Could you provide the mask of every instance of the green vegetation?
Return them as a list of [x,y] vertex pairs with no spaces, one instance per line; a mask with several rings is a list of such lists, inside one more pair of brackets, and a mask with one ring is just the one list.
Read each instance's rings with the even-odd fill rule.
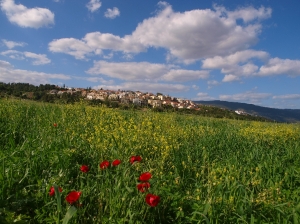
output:
[[[299,195],[300,173],[300,144],[299,125],[217,119],[198,116],[169,113],[155,113],[151,111],[121,110],[87,106],[82,103],[71,105],[59,105],[16,100],[1,99],[0,107],[0,223],[60,223],[64,220],[70,223],[294,223],[300,222],[300,199]],[[143,193],[137,190],[139,176],[145,172],[150,172],[152,176],[149,182],[151,186]],[[157,206],[151,207],[146,203],[145,198],[148,193],[159,196],[160,200]],[[66,198],[71,191],[81,192],[80,198],[71,207]],[[107,159],[110,163],[117,159],[122,161],[118,166],[102,169],[98,166]],[[129,163],[130,156],[141,155],[142,161]],[[63,190],[59,194],[59,187]]]
[[[154,107],[154,108],[150,105],[139,106],[131,102],[127,103],[122,103],[121,100],[109,100],[106,96],[105,100],[96,99],[88,100],[83,96],[81,91],[72,91],[72,89],[68,91],[68,89],[49,84],[36,86],[26,83],[7,83],[0,82],[0,98],[5,98],[22,99],[59,104],[72,104],[80,102],[84,100],[86,105],[95,106],[114,108],[118,108],[122,110],[134,109],[135,110],[143,110],[148,109],[157,112],[163,112],[185,114],[190,114],[203,116],[208,117],[221,118],[225,118],[241,120],[266,121],[272,121],[269,119],[264,117],[256,116],[248,115],[250,114],[240,115],[236,114],[234,111],[226,109],[221,109],[221,108],[203,105],[198,105],[198,109],[181,109],[175,108],[170,105],[163,105],[160,107]],[[91,91],[91,87],[83,90],[87,92]],[[164,95],[161,93],[157,93],[157,96]],[[63,93],[58,94],[59,90]]]

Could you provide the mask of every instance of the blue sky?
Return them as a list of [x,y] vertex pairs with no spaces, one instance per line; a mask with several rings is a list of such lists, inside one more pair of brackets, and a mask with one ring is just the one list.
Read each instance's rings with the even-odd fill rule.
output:
[[223,100],[249,103],[266,107],[300,109],[300,0],[234,0],[228,1],[222,0],[150,1],[133,0],[129,1],[105,0],[0,0],[0,82],[24,82],[36,85],[49,83],[71,87],[87,87],[117,90],[138,90],[143,92],[162,93],[192,100]]

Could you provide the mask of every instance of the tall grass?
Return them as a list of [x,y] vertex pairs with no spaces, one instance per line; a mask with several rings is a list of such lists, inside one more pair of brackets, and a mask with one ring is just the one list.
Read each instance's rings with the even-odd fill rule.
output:
[[[205,118],[196,116],[133,111],[124,111],[86,106],[82,103],[75,105],[58,105],[29,102],[1,100],[0,108],[0,223],[11,223],[18,220],[27,223],[60,223],[70,206],[64,197],[73,190],[82,192],[79,202],[74,205],[77,209],[76,214],[70,219],[70,223],[293,223],[299,223],[300,195],[300,155],[300,126],[296,124],[280,124]],[[138,177],[142,172],[149,172],[153,175],[150,181],[151,187],[145,194],[137,191]],[[55,197],[49,196],[49,188],[55,184],[62,188],[62,207],[59,213]],[[155,207],[150,207],[145,201],[145,196],[148,192],[160,196],[160,203]],[[122,162],[119,166],[101,170],[98,165],[105,160],[112,161],[119,158]],[[140,163],[131,164],[128,159],[133,155],[139,155],[143,158]],[[80,167],[87,164],[90,169],[88,173],[81,172]]]

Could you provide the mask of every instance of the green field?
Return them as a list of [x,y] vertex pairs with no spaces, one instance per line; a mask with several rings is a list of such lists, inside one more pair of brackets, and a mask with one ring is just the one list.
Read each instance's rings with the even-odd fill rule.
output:
[[[0,223],[63,223],[66,213],[70,223],[234,223],[300,223],[300,125],[219,119],[190,115],[181,115],[173,113],[156,113],[148,111],[124,111],[115,109],[86,106],[83,102],[75,105],[60,105],[1,99],[0,107]],[[141,193],[137,188],[140,175],[145,172],[151,172],[150,188]],[[65,198],[72,191],[81,192],[79,200],[70,205]],[[160,197],[158,204],[152,207],[147,204],[145,198],[148,193]],[[117,159],[122,160],[118,166],[109,165],[106,169],[101,169],[99,165],[106,160],[111,163]],[[54,196],[49,196],[49,190],[53,186],[62,188],[62,192],[56,191]],[[130,163],[130,157],[140,155],[143,160]],[[81,165],[89,166],[88,172],[81,172]]]

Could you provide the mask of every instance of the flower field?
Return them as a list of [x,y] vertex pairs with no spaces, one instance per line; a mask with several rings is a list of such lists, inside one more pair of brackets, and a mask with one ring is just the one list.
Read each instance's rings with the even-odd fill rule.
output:
[[87,106],[83,103],[72,105],[59,105],[22,101],[0,100],[0,223],[152,223],[300,223],[300,124],[282,124],[218,119],[189,115],[182,115],[170,113],[156,113],[148,111],[125,111],[114,109]]

